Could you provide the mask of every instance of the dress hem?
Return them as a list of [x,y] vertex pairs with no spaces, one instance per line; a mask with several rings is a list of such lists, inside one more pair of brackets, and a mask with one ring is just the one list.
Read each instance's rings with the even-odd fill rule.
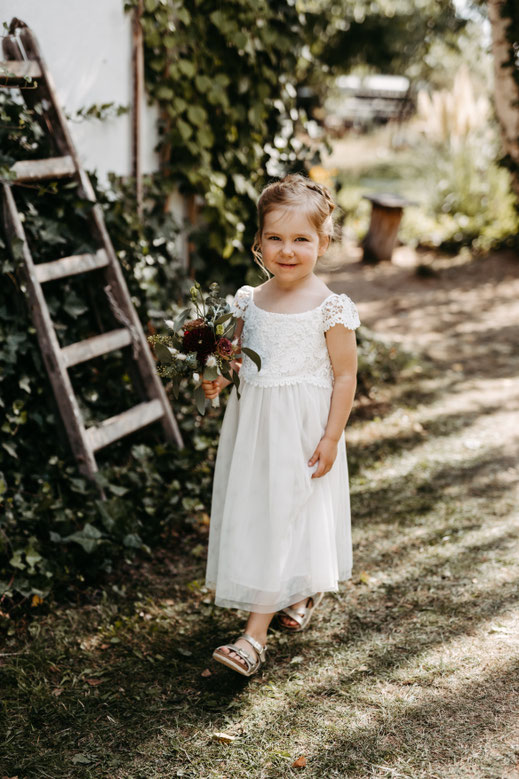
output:
[[[233,599],[222,598],[215,594],[214,605],[224,608],[232,608],[247,612],[264,613],[274,613],[283,609],[306,598],[313,596],[318,592],[338,592],[339,588],[338,585],[351,579],[351,570],[350,573],[340,578],[335,586],[322,586],[304,590],[300,592],[291,594],[277,603],[267,605],[250,603]],[[206,587],[214,591],[217,588],[215,582],[210,582],[206,581]]]

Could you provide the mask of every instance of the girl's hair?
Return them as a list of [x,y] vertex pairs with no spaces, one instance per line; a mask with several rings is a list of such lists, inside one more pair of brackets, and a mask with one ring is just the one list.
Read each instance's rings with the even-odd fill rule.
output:
[[258,230],[255,236],[252,251],[255,260],[267,275],[270,275],[264,266],[261,253],[261,236],[263,231],[265,216],[274,209],[281,206],[290,207],[298,206],[303,208],[319,236],[320,240],[326,237],[333,240],[334,234],[334,224],[332,215],[335,208],[335,204],[330,193],[327,188],[299,174],[291,174],[266,186],[260,196],[257,207],[258,213]]

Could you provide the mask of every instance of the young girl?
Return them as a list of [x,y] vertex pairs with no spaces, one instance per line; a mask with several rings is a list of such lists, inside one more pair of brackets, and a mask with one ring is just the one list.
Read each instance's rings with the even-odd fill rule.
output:
[[[333,202],[327,189],[297,174],[265,187],[258,202],[259,227],[252,252],[270,279],[258,287],[241,286],[234,299],[234,314],[239,317],[237,332],[243,345],[255,350],[262,358],[261,370],[245,355],[240,369],[241,399],[232,391],[223,420],[214,477],[206,585],[216,591],[215,604],[250,611],[245,633],[234,642],[216,648],[212,658],[247,677],[256,672],[264,662],[268,627],[277,611],[279,626],[292,631],[304,630],[324,591],[337,591],[339,582],[351,576],[351,548],[348,479],[344,432],[356,389],[356,342],[354,329],[360,324],[356,308],[348,296],[335,294],[313,273],[317,260],[326,250],[333,233]],[[204,382],[205,397],[214,398],[229,383],[220,376],[215,382]]]

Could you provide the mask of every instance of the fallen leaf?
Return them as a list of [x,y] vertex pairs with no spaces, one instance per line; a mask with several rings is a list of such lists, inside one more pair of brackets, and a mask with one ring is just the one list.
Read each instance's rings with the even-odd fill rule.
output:
[[212,675],[212,672],[207,668],[203,671],[201,672],[201,676],[204,677],[208,677]]
[[365,571],[362,571],[359,576],[359,580],[363,583],[367,584],[370,582],[370,578],[369,574]]
[[300,664],[303,660],[304,659],[303,656],[299,655],[300,656],[295,656],[291,659],[290,663],[293,664]]
[[91,759],[85,755],[81,753],[76,753],[72,758],[72,763],[77,764],[87,764],[91,763]]
[[216,732],[212,734],[212,739],[223,743],[229,743],[233,742],[236,738],[236,737],[226,733],[222,732]]
[[104,681],[101,679],[91,678],[89,679],[85,679],[85,680],[90,686],[94,686],[94,687],[99,685]]
[[111,646],[108,644],[104,643],[100,645],[100,649],[103,650],[105,650],[109,648]]
[[178,647],[177,651],[182,655],[188,657],[193,655],[192,651],[182,647]]
[[296,759],[292,765],[292,767],[298,768],[302,768],[307,766],[307,760],[305,756],[300,756],[300,757]]
[[31,607],[36,607],[43,603],[43,599],[38,595],[37,594],[33,594],[31,601]]
[[55,688],[52,693],[52,694],[54,697],[58,697],[63,693],[63,689],[61,688]]

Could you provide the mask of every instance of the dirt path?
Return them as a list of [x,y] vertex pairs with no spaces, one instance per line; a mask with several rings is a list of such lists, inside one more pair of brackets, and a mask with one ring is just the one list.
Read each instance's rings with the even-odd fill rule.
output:
[[357,302],[362,322],[381,335],[431,359],[436,367],[433,378],[421,383],[421,389],[432,401],[422,406],[422,413],[430,419],[439,414],[451,414],[456,429],[455,415],[471,418],[471,424],[466,426],[464,444],[470,450],[496,450],[500,453],[492,469],[498,479],[506,481],[512,492],[518,484],[519,424],[519,258],[511,253],[501,253],[473,261],[467,253],[455,258],[422,255],[419,260],[433,270],[434,276],[420,278],[412,267],[413,253],[403,247],[395,253],[395,262],[367,268],[352,251],[341,268],[323,277],[334,291],[346,292]]

